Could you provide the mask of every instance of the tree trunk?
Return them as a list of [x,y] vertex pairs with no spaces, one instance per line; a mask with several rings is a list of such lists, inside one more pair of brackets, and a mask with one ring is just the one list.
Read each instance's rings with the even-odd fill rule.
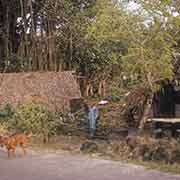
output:
[[100,81],[98,89],[98,92],[99,96],[104,97],[105,97],[106,93],[106,87],[105,89],[106,81],[107,80],[104,80]]
[[71,70],[72,69],[73,55],[73,46],[72,33],[70,28],[70,33],[69,46],[69,68],[68,66],[69,69],[67,70]]
[[6,51],[5,56],[5,63],[6,63],[9,57],[9,6],[7,6],[6,13],[6,29],[5,44],[5,53]]
[[140,122],[139,127],[140,132],[142,132],[144,129],[145,123],[146,123],[149,116],[150,111],[152,107],[152,104],[153,94],[152,91],[148,99],[147,100],[147,101],[144,106],[144,109],[142,117]]
[[89,81],[86,85],[86,91],[85,96],[88,97],[92,96],[93,94],[93,87],[91,83]]

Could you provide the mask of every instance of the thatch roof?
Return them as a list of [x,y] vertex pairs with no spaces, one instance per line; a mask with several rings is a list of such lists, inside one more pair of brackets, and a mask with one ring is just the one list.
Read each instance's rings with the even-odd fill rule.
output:
[[80,90],[71,72],[67,71],[68,72],[40,72],[22,73],[18,73],[0,74],[0,108],[7,104],[11,104],[12,106],[16,107],[20,105],[33,102],[36,103],[40,103],[47,106],[50,110],[54,110],[61,111],[64,109],[69,109],[69,100],[73,98],[81,97]]

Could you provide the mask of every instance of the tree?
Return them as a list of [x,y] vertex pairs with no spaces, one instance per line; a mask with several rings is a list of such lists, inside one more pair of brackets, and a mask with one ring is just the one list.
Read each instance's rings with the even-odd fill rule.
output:
[[[110,77],[112,70],[114,64],[119,65],[121,62],[121,57],[126,51],[130,40],[127,36],[128,29],[133,29],[135,26],[135,18],[132,14],[128,14],[119,3],[106,0],[98,0],[95,7],[97,13],[90,24],[89,24],[87,33],[86,38],[86,43],[83,44],[82,48],[86,54],[86,62],[84,58],[78,62],[82,65],[83,64],[85,68],[85,73],[91,81],[88,85],[88,89],[92,92],[92,86],[93,84],[98,87],[98,91],[100,95],[104,95],[105,84],[106,80]],[[88,46],[83,45],[85,44]],[[80,70],[82,73],[81,69]]]
[[[77,74],[89,78],[82,87],[90,92],[96,91],[100,94],[104,95],[104,88],[106,80],[112,76],[113,67],[120,68],[119,72],[116,76],[123,74],[139,81],[138,84],[146,82],[147,86],[152,90],[154,87],[154,82],[160,79],[167,78],[171,78],[173,74],[172,59],[173,54],[179,52],[180,46],[179,31],[180,21],[177,13],[179,12],[178,1],[166,0],[168,1],[151,1],[137,0],[141,13],[139,10],[131,12],[126,6],[129,1],[95,0],[82,0],[78,1],[70,0],[25,0],[17,0],[11,1],[0,1],[0,25],[0,40],[1,44],[0,51],[1,62],[0,66],[1,70],[8,64],[8,72],[33,71],[52,71],[75,70]],[[91,90],[93,86],[95,90]]]
[[[147,101],[144,105],[144,111],[140,125],[141,130],[143,128],[147,113],[149,110],[153,96],[153,92],[162,87],[159,87],[158,83],[167,79],[170,80],[174,78],[174,68],[173,64],[174,58],[174,54],[177,50],[177,38],[176,34],[180,32],[177,29],[177,24],[173,22],[176,18],[174,12],[169,11],[173,6],[172,1],[140,1],[141,7],[144,11],[143,15],[144,17],[148,16],[150,20],[142,22],[133,37],[132,33],[132,41],[128,48],[128,52],[123,58],[124,66],[124,70],[126,70],[128,75],[130,73],[138,80],[136,86],[140,85],[146,87],[149,94]],[[172,29],[175,33],[173,36]]]
[[133,42],[132,43],[129,47],[128,49],[128,53],[123,57],[124,61],[125,69],[127,68],[127,71],[134,75],[135,75],[139,78],[139,82],[137,83],[145,83],[152,91],[154,88],[154,86],[157,81],[164,79],[171,79],[173,74],[172,58],[173,52],[172,45],[173,47],[173,38],[167,32],[163,31],[162,27],[158,21],[157,21],[150,27],[146,28],[146,31],[142,32],[138,39],[136,38],[137,41]]

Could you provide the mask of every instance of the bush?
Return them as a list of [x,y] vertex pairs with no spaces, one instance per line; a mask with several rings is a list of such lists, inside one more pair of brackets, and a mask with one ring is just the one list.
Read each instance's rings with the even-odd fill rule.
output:
[[14,113],[14,109],[13,108],[10,104],[6,104],[0,111],[0,123],[7,123],[10,117],[11,118],[12,117]]
[[46,142],[53,136],[62,133],[79,131],[79,129],[85,129],[87,126],[87,116],[85,112],[84,111],[80,111],[73,114],[69,112],[63,112],[65,113],[58,112],[58,113],[48,111],[46,108],[41,105],[40,105],[32,103],[30,104],[22,105],[15,110],[8,104],[1,110],[0,111],[0,133],[7,132],[15,133],[18,132],[31,132],[36,135],[43,137],[43,141]]
[[27,104],[29,105],[24,105],[18,108],[16,112],[13,115],[8,122],[10,130],[15,132],[19,131],[20,132],[31,132],[35,134],[43,136],[43,140],[45,144],[49,139],[52,136],[56,134],[58,125],[59,125],[58,120],[58,119],[56,116],[56,114],[49,111],[45,108],[40,105],[34,104]]
[[12,117],[14,112],[12,106],[10,104],[6,104],[0,111],[0,134],[8,134],[9,130],[9,126],[8,122],[11,117]]

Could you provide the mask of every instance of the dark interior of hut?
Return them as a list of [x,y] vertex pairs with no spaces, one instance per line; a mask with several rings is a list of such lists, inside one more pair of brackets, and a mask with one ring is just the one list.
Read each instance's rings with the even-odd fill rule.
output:
[[161,118],[165,119],[167,118],[169,119],[169,123],[157,122],[156,124],[156,128],[172,128],[174,133],[175,132],[177,128],[178,130],[180,127],[180,123],[177,123],[171,124],[171,118],[175,118],[180,119],[180,86],[178,86],[173,83],[163,83],[162,85],[163,88],[154,94],[153,102],[152,106],[153,114],[153,118]]
[[[171,84],[166,84],[164,83],[162,88],[159,91],[154,94],[153,103],[153,117],[156,118],[174,118],[176,116],[175,113],[175,109],[176,99],[178,99],[176,96],[180,95],[180,92],[179,93],[175,91],[173,85]],[[179,97],[179,101],[180,103],[180,96]]]

